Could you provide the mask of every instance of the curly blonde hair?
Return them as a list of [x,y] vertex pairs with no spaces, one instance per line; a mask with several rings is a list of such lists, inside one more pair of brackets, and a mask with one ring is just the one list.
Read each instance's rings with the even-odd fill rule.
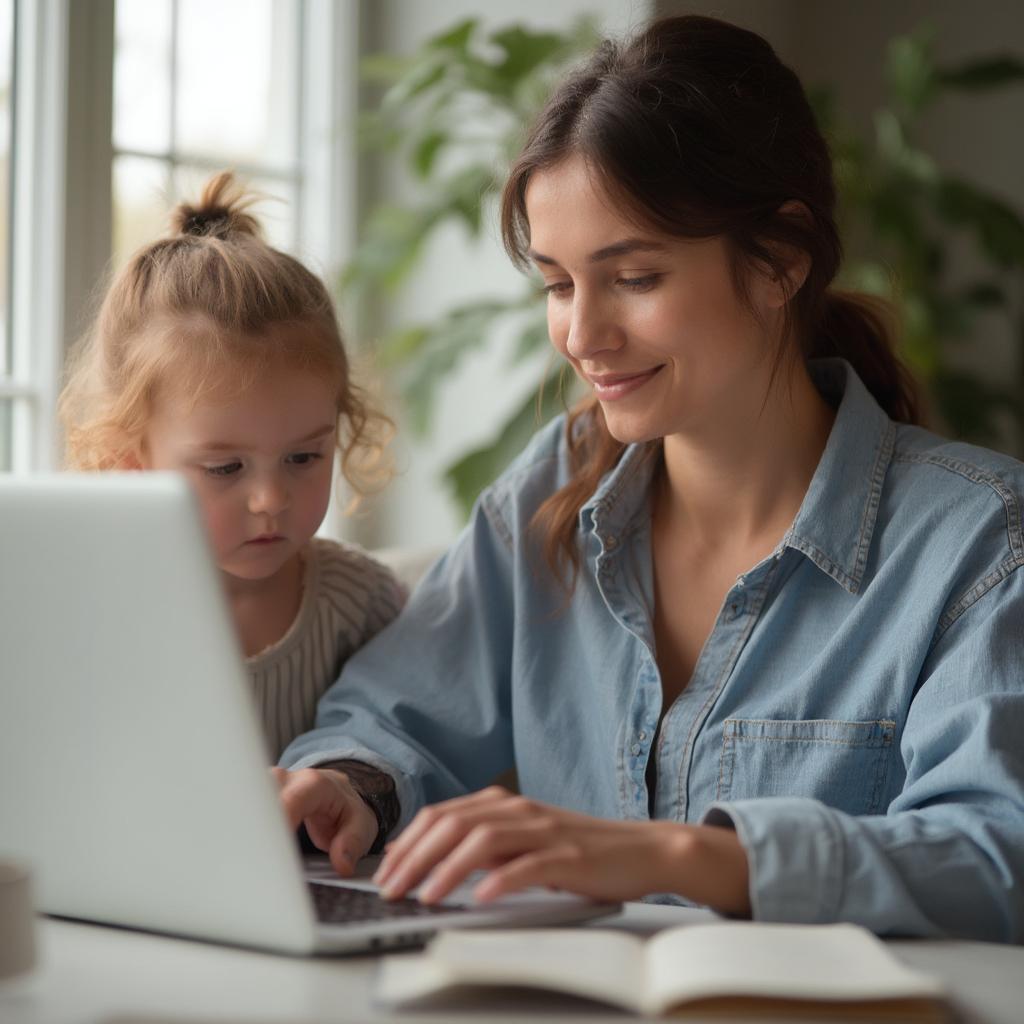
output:
[[263,374],[285,365],[335,381],[341,470],[357,496],[369,493],[391,477],[391,467],[383,453],[393,431],[393,422],[374,408],[364,390],[355,384],[333,304],[324,283],[296,259],[268,245],[250,208],[259,197],[244,189],[230,172],[221,172],[207,183],[197,204],[181,203],[172,213],[170,234],[138,250],[112,281],[90,330],[71,353],[58,409],[65,433],[66,466],[81,470],[113,469],[127,464],[141,452],[156,396],[170,386],[195,402],[212,394],[238,394]]

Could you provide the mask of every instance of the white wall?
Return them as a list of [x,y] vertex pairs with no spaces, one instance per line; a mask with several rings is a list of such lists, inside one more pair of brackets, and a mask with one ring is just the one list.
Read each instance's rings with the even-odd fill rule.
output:
[[[453,539],[463,523],[459,512],[440,481],[443,467],[494,434],[506,415],[533,390],[538,379],[536,363],[510,368],[500,337],[489,351],[472,356],[446,384],[439,398],[432,437],[422,442],[402,423],[396,452],[401,472],[388,489],[347,532],[369,546],[414,545],[443,546]],[[644,23],[650,7],[646,0],[524,0],[511,6],[459,0],[377,0],[372,4],[371,47],[406,54],[431,36],[465,18],[476,17],[491,31],[513,22],[539,29],[565,27],[583,13],[598,17],[607,33],[619,34]],[[524,282],[505,256],[496,228],[493,224],[480,242],[471,245],[462,229],[449,225],[438,233],[415,275],[388,306],[381,328],[427,320],[457,303],[493,296],[520,295]],[[415,187],[406,179],[388,179],[398,196],[415,196]]]

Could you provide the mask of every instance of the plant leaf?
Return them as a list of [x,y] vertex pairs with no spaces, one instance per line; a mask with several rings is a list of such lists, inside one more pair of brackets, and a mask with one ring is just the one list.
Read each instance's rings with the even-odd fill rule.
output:
[[1024,219],[1006,203],[967,182],[952,178],[945,178],[940,181],[936,193],[936,210],[949,223],[970,228],[976,235],[980,245],[1002,267],[1024,266]]
[[532,73],[540,66],[566,49],[566,38],[562,35],[546,32],[534,32],[519,24],[490,34],[489,40],[504,52],[503,58],[495,67],[496,74],[507,83],[516,83]]
[[380,205],[373,210],[366,227],[363,240],[343,274],[342,285],[347,288],[362,288],[371,283],[379,283],[388,288],[394,288],[405,278],[418,259],[425,239],[435,225],[444,215],[444,207],[426,207],[420,208],[392,205]]
[[544,380],[539,393],[529,395],[501,428],[492,442],[465,455],[445,471],[445,479],[463,512],[467,517],[481,491],[498,476],[525,447],[532,435],[555,415],[564,409],[561,393],[564,364],[549,373]]
[[359,62],[360,77],[370,82],[392,83],[408,72],[415,62],[415,58],[389,53],[377,53],[363,56]]
[[970,439],[976,443],[992,443],[998,439],[998,426],[997,413],[1002,409],[1019,416],[1019,397],[993,387],[976,376],[943,368],[931,381],[930,389],[950,430],[958,437]]
[[961,300],[972,306],[980,308],[991,308],[1006,305],[1008,301],[1006,291],[998,285],[990,281],[980,281],[968,287],[961,292]]
[[433,168],[437,156],[442,147],[449,141],[449,134],[437,129],[430,131],[417,142],[411,157],[413,168],[421,179],[428,178]]
[[412,100],[436,86],[447,75],[448,63],[441,56],[431,54],[425,59],[418,61],[386,91],[380,102],[381,110],[386,113],[401,113]]
[[438,50],[448,50],[463,53],[467,52],[472,37],[478,25],[478,20],[474,18],[468,18],[430,38],[425,45],[427,49]]
[[424,433],[428,427],[437,390],[442,385],[465,356],[479,349],[492,335],[498,320],[521,309],[521,300],[487,299],[463,305],[450,310],[434,322],[395,332],[383,341],[380,348],[382,364],[397,371],[399,387],[410,411],[410,425],[418,433]]
[[891,40],[888,46],[886,67],[889,86],[897,102],[907,114],[914,115],[920,112],[934,96],[936,89],[935,67],[931,55],[932,45],[935,33],[932,26],[925,25],[911,34],[897,37]]
[[515,364],[533,353],[550,345],[550,339],[547,322],[546,310],[543,304],[531,295],[531,305],[537,304],[539,315],[531,320],[521,329],[512,352],[510,361]]
[[876,112],[875,121],[877,145],[880,157],[904,174],[920,182],[929,183],[937,179],[938,171],[933,159],[923,152],[912,147],[907,141],[903,123],[893,110],[883,109]]
[[939,69],[936,74],[936,82],[944,88],[967,91],[986,91],[1024,80],[1024,61],[1012,56],[1004,55],[973,61],[955,68]]

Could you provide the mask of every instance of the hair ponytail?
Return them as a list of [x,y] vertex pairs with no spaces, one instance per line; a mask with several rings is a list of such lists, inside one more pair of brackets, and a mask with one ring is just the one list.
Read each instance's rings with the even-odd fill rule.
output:
[[171,213],[170,222],[172,233],[179,236],[209,237],[224,240],[246,236],[262,240],[263,232],[258,220],[246,211],[259,200],[260,196],[246,190],[237,180],[232,172],[224,171],[216,175],[206,183],[197,203],[182,202]]
[[816,329],[808,336],[806,358],[836,356],[847,359],[871,394],[890,418],[900,422],[919,424],[924,419],[919,390],[911,374],[894,353],[894,313],[890,305],[882,299],[867,294],[829,289],[824,293],[820,321]]

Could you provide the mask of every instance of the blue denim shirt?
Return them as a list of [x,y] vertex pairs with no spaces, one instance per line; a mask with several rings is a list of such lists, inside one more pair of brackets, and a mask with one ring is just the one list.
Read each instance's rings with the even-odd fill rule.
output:
[[579,514],[583,568],[568,606],[546,572],[526,529],[538,504],[569,478],[562,419],[542,430],[512,467],[484,493],[464,534],[423,580],[400,617],[348,661],[340,679],[321,701],[316,729],[293,742],[281,762],[294,768],[337,758],[359,758],[395,776],[405,824],[421,805],[477,789],[514,764],[522,792],[539,800],[606,818],[647,819],[649,809],[644,769],[656,757],[655,818],[732,825],[748,855],[753,917],[771,921],[860,923],[880,933],[965,936],[1016,941],[1024,939],[1024,544],[1021,514],[1024,464],[889,420],[846,362],[831,359],[812,365],[817,386],[838,409],[831,435],[796,519],[774,553],[734,581],[686,688],[667,711],[655,745],[663,692],[655,658],[649,495],[653,461],[631,446]]

